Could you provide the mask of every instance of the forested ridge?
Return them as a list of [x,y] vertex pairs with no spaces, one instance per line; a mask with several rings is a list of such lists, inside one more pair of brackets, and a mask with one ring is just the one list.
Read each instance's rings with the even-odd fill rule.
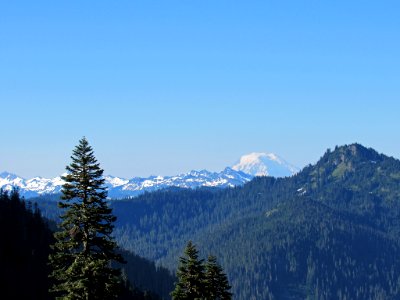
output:
[[173,189],[144,194],[136,198],[110,202],[118,218],[115,234],[120,245],[175,271],[178,258],[188,240],[192,240],[197,244],[202,255],[212,254],[217,256],[228,276],[235,299],[396,299],[400,297],[400,258],[399,245],[400,219],[400,160],[380,154],[356,143],[328,150],[315,165],[310,165],[294,176],[287,178],[258,177],[244,186],[222,190],[204,189],[195,190]]

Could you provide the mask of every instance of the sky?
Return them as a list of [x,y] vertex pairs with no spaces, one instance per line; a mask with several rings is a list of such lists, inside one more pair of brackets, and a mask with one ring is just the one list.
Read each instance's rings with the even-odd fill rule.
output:
[[400,1],[222,1],[216,0],[186,1],[4,1],[0,2],[0,171],[8,171],[27,178],[35,176],[53,177],[63,173],[80,138],[86,136],[106,174],[129,178],[136,176],[173,175],[195,169],[221,170],[235,163],[242,155],[252,152],[274,152],[298,167],[316,162],[329,147],[357,142],[400,159]]

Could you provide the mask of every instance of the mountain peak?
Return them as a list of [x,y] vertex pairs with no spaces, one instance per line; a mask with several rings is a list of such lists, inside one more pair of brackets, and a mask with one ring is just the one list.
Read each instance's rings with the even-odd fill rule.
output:
[[340,163],[352,163],[374,161],[380,161],[383,159],[383,155],[378,153],[377,151],[371,148],[364,147],[363,145],[357,143],[353,143],[348,145],[338,146],[332,151],[328,149],[322,158],[320,164],[323,163],[331,162],[336,165]]
[[243,155],[239,160],[232,168],[233,170],[240,171],[255,176],[266,176],[283,177],[290,176],[298,172],[298,168],[290,164],[283,159],[277,155],[273,153],[258,152],[254,152],[249,154]]
[[12,180],[16,179],[17,177],[18,179],[18,176],[12,173],[5,171],[4,171],[0,173],[0,178],[6,179],[5,178]]

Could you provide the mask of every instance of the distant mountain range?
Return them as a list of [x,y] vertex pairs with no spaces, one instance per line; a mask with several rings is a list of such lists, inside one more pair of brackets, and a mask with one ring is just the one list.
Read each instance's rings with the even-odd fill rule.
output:
[[[147,191],[149,192],[170,187],[193,188],[204,187],[217,187],[221,188],[237,186],[248,182],[255,176],[264,176],[283,177],[292,175],[299,170],[276,155],[271,153],[252,153],[247,155],[242,156],[238,162],[232,167],[226,167],[222,172],[211,172],[206,170],[196,171],[192,171],[174,176],[151,176],[146,178],[136,177],[130,179],[126,179],[109,175],[104,177],[108,192],[109,198],[120,198],[136,196]],[[47,194],[54,194],[59,193],[64,182],[60,176],[51,179],[40,177],[36,177],[29,179],[25,179],[17,175],[8,172],[0,173],[0,187],[6,190],[10,190],[14,187],[18,187],[22,196],[29,198]]]

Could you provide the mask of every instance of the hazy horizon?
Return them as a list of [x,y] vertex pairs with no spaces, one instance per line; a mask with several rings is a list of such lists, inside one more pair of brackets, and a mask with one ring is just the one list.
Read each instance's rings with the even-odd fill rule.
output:
[[22,1],[0,3],[1,37],[0,58],[0,97],[2,136],[0,151],[0,171],[6,170],[27,178],[37,176],[54,177],[64,172],[73,149],[83,135],[87,137],[105,173],[127,178],[135,176],[173,175],[195,169],[219,171],[250,152],[274,152],[299,168],[317,161],[327,148],[357,142],[391,156],[400,157],[400,142],[398,138],[399,116],[400,41],[398,37],[400,3],[393,1],[378,4],[374,1],[321,3],[251,1],[239,4],[228,1],[183,2],[179,1],[153,2],[121,1],[117,3],[98,2],[66,3],[47,1],[38,2]]

